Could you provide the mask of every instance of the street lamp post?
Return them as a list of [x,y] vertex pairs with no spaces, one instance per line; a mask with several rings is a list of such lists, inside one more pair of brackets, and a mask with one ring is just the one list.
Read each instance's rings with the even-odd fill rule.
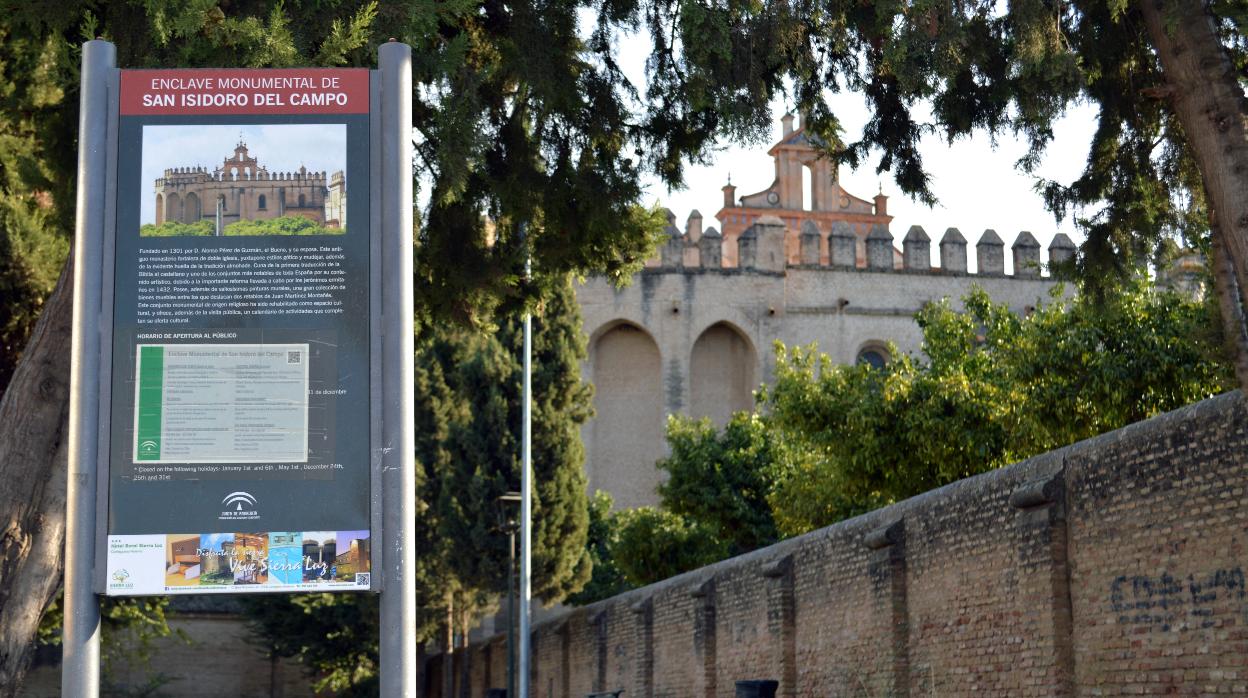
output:
[[[507,599],[508,624],[507,629],[507,698],[515,698],[515,580],[516,566],[516,552],[515,537],[520,526],[509,508],[508,515],[503,528],[509,535],[509,561],[507,573],[508,586]],[[522,501],[521,493],[512,491],[499,497],[498,501],[510,504],[518,504]]]

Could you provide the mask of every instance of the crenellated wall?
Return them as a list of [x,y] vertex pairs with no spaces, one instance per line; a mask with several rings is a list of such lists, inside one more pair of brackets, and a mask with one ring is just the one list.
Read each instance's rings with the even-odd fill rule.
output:
[[[892,270],[921,273],[967,274],[967,240],[957,228],[948,228],[939,243],[940,265],[932,266],[930,237],[920,225],[911,226],[902,240],[902,251],[895,249],[893,235],[884,223],[873,224],[865,237],[857,235],[853,226],[845,221],[832,222],[826,231],[813,219],[802,220],[799,226],[789,225],[778,215],[762,214],[734,240],[727,240],[713,227],[703,229],[701,213],[692,212],[683,232],[675,225],[675,215],[668,211],[667,237],[657,256],[647,264],[649,268],[698,268],[717,269],[726,267],[779,271],[789,266],[846,268],[864,268],[883,271]],[[1039,278],[1042,272],[1041,245],[1029,231],[1021,231],[1011,246],[1014,277]],[[977,276],[1005,276],[1004,243],[995,230],[987,229],[976,243]],[[1048,247],[1050,264],[1062,264],[1074,258],[1076,247],[1067,235],[1058,233]],[[724,265],[723,259],[737,260],[733,265]]]
[[[531,695],[569,697],[622,689],[628,698],[732,697],[736,680],[778,679],[782,696],[1043,696],[1148,694],[1201,695],[1248,692],[1248,612],[1244,568],[1248,560],[1248,402],[1234,392],[1093,439],[951,485],[860,517],[580,609],[534,626]],[[506,682],[506,647],[500,635],[472,646],[467,654],[472,698]],[[430,698],[439,697],[441,657],[426,662],[424,680]]]
[[294,215],[333,227],[341,227],[345,222],[345,179],[342,172],[334,172],[328,181],[325,172],[309,171],[304,168],[290,172],[271,172],[250,155],[245,143],[240,142],[231,158],[225,158],[222,165],[211,171],[202,166],[166,168],[162,176],[154,181],[155,193],[154,222],[159,225],[167,221],[187,223],[216,218],[219,201],[224,225],[244,220],[262,220]]

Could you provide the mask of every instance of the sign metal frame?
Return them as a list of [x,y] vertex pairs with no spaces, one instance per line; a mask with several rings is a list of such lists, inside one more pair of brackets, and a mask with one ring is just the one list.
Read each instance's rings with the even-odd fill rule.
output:
[[[385,695],[416,695],[415,590],[410,578],[414,564],[415,469],[412,412],[413,367],[412,212],[411,53],[409,46],[391,40],[378,49],[378,69],[368,72],[368,240],[367,320],[364,332],[368,340],[368,489],[371,571],[368,592],[381,592],[381,687]],[[83,44],[79,128],[77,215],[75,224],[74,315],[67,442],[68,463],[62,692],[74,698],[99,695],[100,653],[99,595],[106,589],[113,425],[113,361],[119,205],[118,192],[122,73],[116,66],[116,48],[99,39]]]
[[[117,419],[124,421],[125,415],[112,415],[114,316],[117,299],[116,293],[118,216],[119,207],[137,205],[137,201],[118,201],[118,156],[121,110],[122,70],[111,66],[107,71],[108,94],[107,111],[105,193],[101,254],[97,261],[100,284],[96,334],[99,342],[97,356],[98,413],[94,425],[95,432],[97,480],[94,519],[92,592],[103,595],[107,587],[111,475],[112,429]],[[383,475],[381,458],[384,421],[382,413],[383,389],[387,379],[381,360],[386,333],[382,323],[383,254],[381,196],[382,191],[380,70],[368,70],[367,150],[368,168],[367,227],[353,226],[356,231],[368,230],[367,261],[369,270],[367,281],[368,394],[366,400],[370,414],[368,433],[368,524],[370,531],[370,569],[375,572],[383,569],[386,546],[379,544],[385,534],[382,509]],[[370,574],[368,591],[381,592],[386,575]],[[256,590],[240,589],[228,593],[261,593]],[[216,116],[236,119],[233,115],[205,114],[205,118]],[[264,589],[268,593],[299,590]]]

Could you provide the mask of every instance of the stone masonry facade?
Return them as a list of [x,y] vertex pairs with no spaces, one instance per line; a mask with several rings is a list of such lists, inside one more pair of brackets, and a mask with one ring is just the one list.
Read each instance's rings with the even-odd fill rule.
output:
[[159,225],[167,221],[189,223],[216,218],[219,206],[223,225],[245,220],[264,220],[288,216],[299,216],[331,228],[342,228],[346,219],[346,184],[343,172],[333,172],[327,181],[325,172],[309,171],[303,167],[293,172],[271,172],[250,154],[245,142],[239,141],[231,157],[224,158],[222,165],[211,170],[200,165],[165,169],[162,177],[155,180],[155,223]]
[[[1237,391],[958,483],[851,520],[570,612],[534,626],[531,696],[579,697],[595,692],[622,690],[630,698],[732,697],[736,680],[778,679],[780,696],[1085,696],[1154,694],[1199,695],[1248,693],[1248,608],[1244,569],[1248,561],[1248,403]],[[498,636],[473,645],[467,654],[472,698],[506,683],[505,639]],[[439,697],[441,657],[429,659],[423,682],[431,698]]]

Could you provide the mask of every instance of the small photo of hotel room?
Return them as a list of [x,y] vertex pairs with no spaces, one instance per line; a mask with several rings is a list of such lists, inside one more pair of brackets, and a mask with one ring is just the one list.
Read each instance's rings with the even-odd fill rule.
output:
[[165,586],[198,586],[202,568],[199,553],[200,539],[199,534],[168,534],[166,538],[166,563]]

